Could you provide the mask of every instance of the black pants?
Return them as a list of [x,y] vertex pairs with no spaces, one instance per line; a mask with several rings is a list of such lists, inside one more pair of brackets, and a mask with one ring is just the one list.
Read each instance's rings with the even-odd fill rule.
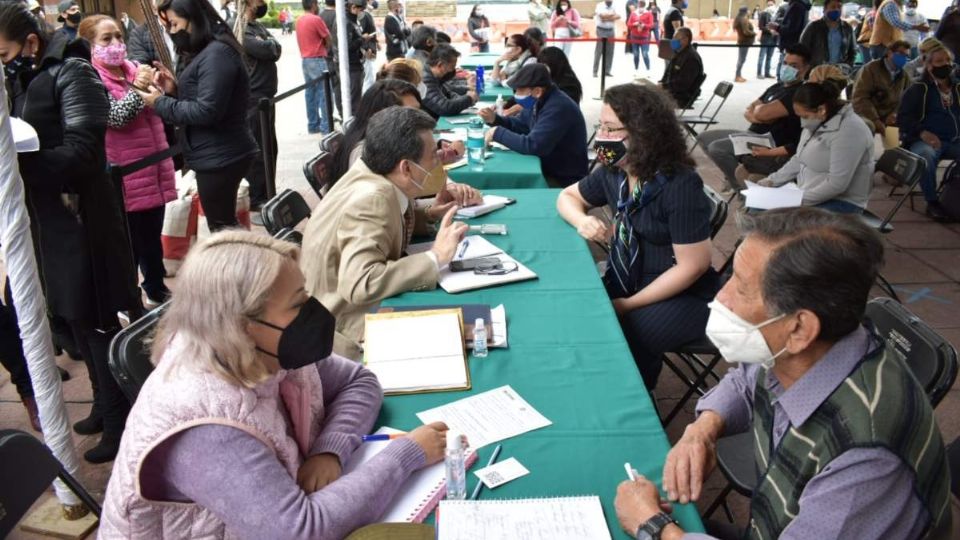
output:
[[70,321],[70,326],[87,367],[94,396],[94,403],[92,415],[103,415],[103,440],[115,442],[120,440],[131,406],[110,371],[108,362],[110,341],[120,330],[119,322],[108,331],[96,329],[86,321]]
[[[266,187],[268,166],[271,178],[276,178],[277,151],[278,149],[275,122],[275,108],[272,104],[267,111],[267,122],[268,140],[264,142],[260,119],[260,112],[254,102],[248,116],[248,125],[257,143],[259,150],[252,162],[246,177],[250,186],[250,195],[251,207],[259,207],[268,200]],[[269,145],[271,159],[269,163],[265,161],[267,153],[265,144]]]
[[6,303],[0,306],[0,363],[10,374],[11,380],[21,398],[33,397],[34,393],[22,345],[16,312],[11,300],[11,296],[9,292],[9,282],[7,282],[6,291]]
[[355,68],[351,65],[350,74],[351,96],[351,110],[355,113],[359,108],[360,101],[362,94],[362,89],[364,74],[362,66]]
[[218,170],[202,171],[196,171],[197,185],[200,200],[210,231],[214,232],[231,227],[239,226],[236,216],[236,204],[237,194],[240,182],[251,166],[252,157],[245,157]]
[[[328,57],[327,60],[328,71],[330,75],[329,79],[333,92],[334,100],[334,106],[341,119],[343,118],[342,107],[342,98],[340,86],[339,71],[339,63],[332,57]],[[334,128],[332,118],[329,123],[331,130]]]
[[133,250],[134,260],[143,276],[142,288],[151,300],[164,300],[169,291],[164,283],[165,272],[161,236],[164,218],[165,207],[161,206],[156,208],[127,213],[127,217]]

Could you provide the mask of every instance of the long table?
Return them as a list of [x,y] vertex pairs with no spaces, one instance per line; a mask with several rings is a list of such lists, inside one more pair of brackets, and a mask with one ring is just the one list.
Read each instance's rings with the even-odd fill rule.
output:
[[[419,424],[415,413],[480,392],[508,384],[554,424],[504,441],[500,461],[514,456],[532,473],[494,490],[483,490],[481,499],[599,495],[612,537],[627,540],[618,523],[613,505],[617,485],[625,478],[624,463],[629,461],[638,472],[652,479],[662,478],[662,468],[669,445],[655,410],[634,363],[585,242],[556,213],[555,202],[559,189],[529,189],[525,190],[499,190],[495,193],[515,198],[517,203],[469,223],[507,223],[509,235],[485,237],[537,273],[538,280],[451,295],[441,290],[403,294],[383,302],[386,306],[476,303],[505,306],[508,320],[509,349],[491,349],[487,359],[470,359],[472,391],[387,397],[377,424],[410,430]],[[704,530],[694,505],[675,505],[674,515],[688,532]],[[476,469],[485,465],[495,445],[481,449]],[[472,490],[477,477],[469,473],[468,488]]]
[[[542,172],[540,161],[537,156],[525,155],[515,152],[496,148],[491,148],[492,155],[485,161],[484,171],[473,171],[468,165],[449,170],[448,175],[455,181],[467,184],[482,190],[496,189],[535,188],[546,188],[547,184]],[[454,130],[466,132],[467,124],[451,124],[450,119],[471,119],[477,115],[466,114],[452,117],[441,117],[438,122],[437,129],[443,131]]]
[[493,68],[496,61],[503,53],[491,53],[472,53],[461,58],[459,64],[463,68],[473,70],[479,66],[483,66],[485,70]]

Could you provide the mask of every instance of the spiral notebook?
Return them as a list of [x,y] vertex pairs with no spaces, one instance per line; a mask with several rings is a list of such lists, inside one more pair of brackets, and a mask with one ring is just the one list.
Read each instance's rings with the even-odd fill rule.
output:
[[[421,523],[437,506],[446,493],[445,471],[443,461],[414,472],[400,488],[382,516],[378,521],[382,523],[393,523],[404,522]],[[392,441],[377,441],[362,444],[347,464],[342,474],[348,474],[386,448]],[[470,450],[465,461],[468,470],[477,460],[477,452]],[[375,434],[391,434],[402,433],[402,431],[387,427],[380,427]]]
[[437,521],[437,540],[465,540],[472,539],[495,540],[513,540],[517,538],[528,540],[558,540],[562,539],[593,540],[610,540],[611,536],[605,519],[599,496],[579,496],[536,499],[492,500],[461,500],[440,502]]

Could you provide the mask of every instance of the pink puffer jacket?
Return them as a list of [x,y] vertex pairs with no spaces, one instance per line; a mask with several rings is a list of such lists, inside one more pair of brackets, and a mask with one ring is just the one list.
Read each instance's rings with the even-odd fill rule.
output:
[[[107,159],[111,164],[125,165],[157,152],[168,148],[162,121],[151,109],[145,107],[132,121],[120,128],[108,128],[105,137]],[[174,164],[170,158],[125,176],[123,184],[126,212],[132,212],[146,210],[158,207],[176,198]],[[93,65],[97,70],[111,97],[116,100],[123,98],[132,88],[126,83],[134,81],[137,69],[136,64],[126,60],[123,66],[126,80],[119,78],[105,66],[94,60]]]

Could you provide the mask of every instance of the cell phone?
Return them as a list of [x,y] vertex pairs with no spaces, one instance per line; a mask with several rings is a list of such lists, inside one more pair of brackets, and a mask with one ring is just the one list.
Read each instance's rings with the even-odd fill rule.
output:
[[472,271],[479,267],[483,267],[487,269],[495,269],[502,266],[501,261],[495,257],[482,257],[478,258],[451,261],[449,266],[450,270],[455,272],[468,271]]
[[503,204],[507,205],[511,205],[515,203],[516,203],[516,199],[512,198],[507,198],[507,201]]

